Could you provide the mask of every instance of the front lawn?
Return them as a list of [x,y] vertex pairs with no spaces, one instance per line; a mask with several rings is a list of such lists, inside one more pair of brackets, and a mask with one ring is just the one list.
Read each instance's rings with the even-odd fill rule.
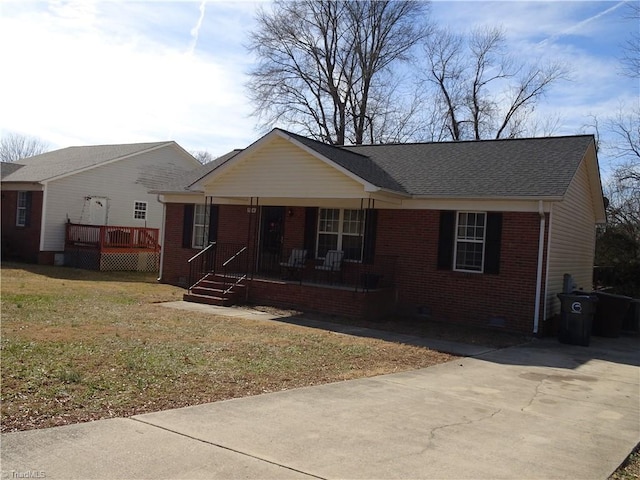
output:
[[106,273],[64,268],[3,263],[2,268],[1,381],[0,396],[3,432],[40,428],[112,417],[124,416],[280,390],[419,368],[452,360],[452,356],[422,348],[364,338],[358,338],[277,322],[254,321],[172,309],[160,306],[159,302],[181,300],[183,289],[157,283],[153,275],[121,272]]

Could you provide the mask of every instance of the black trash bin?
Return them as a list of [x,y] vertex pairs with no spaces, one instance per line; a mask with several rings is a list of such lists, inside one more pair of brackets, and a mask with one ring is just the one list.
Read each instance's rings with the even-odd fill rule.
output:
[[566,294],[562,293],[557,295],[561,303],[561,319],[558,334],[558,338],[561,343],[576,345],[589,346],[591,334],[591,330],[595,308],[598,298],[592,295],[578,294]]
[[593,322],[593,334],[597,336],[608,337],[612,338],[619,337],[622,329],[623,321],[633,299],[627,296],[613,294],[602,292],[597,292],[598,303]]

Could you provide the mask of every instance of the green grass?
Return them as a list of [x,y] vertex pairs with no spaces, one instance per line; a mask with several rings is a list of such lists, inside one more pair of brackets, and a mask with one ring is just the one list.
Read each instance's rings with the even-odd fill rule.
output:
[[101,273],[67,268],[2,264],[2,315],[0,353],[2,371],[0,396],[3,431],[23,430],[140,413],[316,384],[422,367],[449,360],[450,356],[422,348],[363,338],[355,338],[278,322],[260,322],[165,308],[157,302],[180,300],[183,289],[157,283],[153,275],[129,273]]

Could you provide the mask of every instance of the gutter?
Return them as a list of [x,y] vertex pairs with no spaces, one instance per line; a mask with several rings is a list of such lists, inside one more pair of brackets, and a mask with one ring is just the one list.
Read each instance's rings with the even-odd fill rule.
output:
[[544,252],[544,244],[546,221],[543,201],[541,200],[538,205],[539,209],[540,221],[539,242],[537,266],[536,285],[535,302],[534,317],[533,334],[537,334],[539,329],[540,309],[540,303],[542,291],[542,284],[541,286],[542,279]]
[[160,199],[161,195],[157,193],[157,200],[162,206],[162,237],[161,252],[159,270],[159,275],[157,279],[158,282],[161,282],[162,277],[163,273],[163,268],[165,249],[166,243],[165,245],[166,231],[166,203]]

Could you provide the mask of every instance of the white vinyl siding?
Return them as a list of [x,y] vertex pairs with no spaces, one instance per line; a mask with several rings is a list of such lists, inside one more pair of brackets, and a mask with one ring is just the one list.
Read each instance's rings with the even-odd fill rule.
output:
[[[45,251],[62,251],[64,247],[65,224],[67,220],[73,223],[89,223],[90,197],[102,197],[108,199],[108,213],[107,224],[136,227],[158,228],[162,230],[162,206],[157,200],[157,195],[148,193],[149,188],[138,181],[141,173],[155,167],[172,164],[186,168],[193,168],[193,163],[170,146],[124,159],[51,181],[47,184],[46,195],[46,214],[43,224],[44,229],[41,249]],[[146,222],[133,218],[132,209],[134,202],[147,202]]]
[[560,306],[557,294],[562,292],[563,282],[563,275],[567,273],[571,274],[578,288],[582,288],[586,291],[590,291],[592,287],[593,263],[595,248],[595,215],[590,192],[589,179],[585,161],[578,168],[575,176],[570,185],[563,201],[553,204],[551,214],[549,240],[547,286],[546,299],[546,314],[547,318],[559,312]]
[[239,163],[205,185],[205,195],[209,194],[221,197],[280,197],[284,195],[289,198],[363,198],[363,185],[357,182],[340,171],[286,140],[281,138],[274,138],[271,143],[245,158]]

